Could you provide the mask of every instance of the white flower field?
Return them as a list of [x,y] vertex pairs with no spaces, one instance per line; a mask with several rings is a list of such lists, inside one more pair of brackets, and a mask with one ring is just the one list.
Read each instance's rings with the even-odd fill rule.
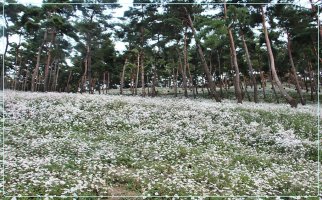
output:
[[5,118],[4,137],[4,187],[6,196],[35,196],[39,195],[60,196],[190,196],[316,196],[318,192],[318,148],[317,107],[313,105],[300,106],[296,110],[285,104],[249,103],[237,104],[231,101],[217,103],[211,100],[199,99],[133,97],[127,96],[54,93],[36,93],[18,92],[7,90],[4,95]]

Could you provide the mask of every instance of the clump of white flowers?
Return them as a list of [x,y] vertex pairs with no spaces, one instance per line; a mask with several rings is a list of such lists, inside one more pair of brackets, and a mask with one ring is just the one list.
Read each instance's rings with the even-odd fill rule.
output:
[[[102,196],[106,195],[127,196],[168,196],[176,200],[181,196],[224,196],[305,195],[309,196],[317,194],[317,149],[316,106],[308,105],[294,109],[286,105],[244,103],[240,104],[226,100],[220,103],[209,100],[198,100],[167,98],[147,98],[123,96],[53,93],[30,93],[5,91],[5,142],[4,169],[5,179],[3,183],[7,194],[11,196],[27,195],[51,197],[52,195],[67,196]],[[262,118],[265,114],[271,118]],[[305,122],[300,121],[304,116]]]

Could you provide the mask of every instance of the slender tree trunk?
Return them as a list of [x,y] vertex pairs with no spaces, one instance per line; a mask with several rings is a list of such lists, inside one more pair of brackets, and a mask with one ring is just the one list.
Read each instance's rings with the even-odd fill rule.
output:
[[246,58],[248,65],[250,73],[250,77],[252,81],[252,84],[254,88],[254,102],[257,103],[258,103],[258,102],[257,85],[255,75],[254,77],[254,72],[248,49],[245,39],[243,32],[241,35],[243,44],[245,50]]
[[310,85],[311,87],[311,101],[315,102],[314,93],[315,92],[317,93],[316,87],[315,80],[312,67],[312,64],[310,60],[308,60],[309,70]]
[[110,86],[110,74],[111,73],[107,72],[107,80],[106,93],[106,95]]
[[49,67],[51,60],[51,56],[53,48],[53,47],[55,40],[56,34],[55,30],[52,30],[51,37],[51,47],[49,49],[48,53],[47,62],[45,68],[44,86],[44,92],[47,92],[48,88],[48,81]]
[[[183,66],[182,61],[181,55],[179,50],[177,49],[179,63],[179,67],[182,77],[183,82],[184,96],[186,97],[188,96],[187,91],[187,81],[186,72],[185,68],[186,68],[185,64]],[[185,63],[185,59],[184,62]]]
[[91,58],[91,51],[90,42],[88,45],[88,62],[87,67],[88,71],[87,75],[88,73],[89,89],[89,93],[92,94],[94,93],[94,88],[92,78],[92,73],[91,60],[92,56]]
[[135,80],[135,74],[133,69],[131,69],[131,87],[130,85],[131,94],[134,95],[134,82],[135,84],[134,78]]
[[144,54],[142,49],[141,56],[141,79],[142,91],[142,95],[143,97],[146,96],[145,85],[145,80],[144,78],[145,74],[144,69]]
[[264,75],[264,71],[261,71],[260,73],[261,83],[263,94],[264,99],[266,99],[266,94],[265,89],[266,85],[265,81],[266,83]]
[[288,51],[291,67],[291,71],[293,75],[295,80],[295,84],[297,91],[298,94],[300,98],[302,105],[305,105],[306,103],[304,98],[302,92],[298,78],[296,72],[295,66],[293,60],[291,49],[291,44],[289,32],[287,37],[288,43],[287,42]]
[[220,94],[221,99],[223,96],[223,88],[222,90],[223,82],[222,78],[221,74],[222,76],[221,71],[221,65],[219,52],[217,50],[217,56],[218,64],[219,74],[219,78],[220,82],[219,80]]
[[271,66],[270,62],[268,62],[269,68],[269,72],[268,76],[270,83],[271,81],[271,87],[273,88],[271,88],[273,91],[273,93],[277,103],[279,103],[279,99],[275,89],[274,80],[273,81],[272,77],[271,73],[272,74]]
[[59,72],[60,68],[58,64],[57,66],[57,72],[55,78],[54,91],[57,91],[57,86],[58,82]]
[[[234,67],[235,74],[234,79],[234,83],[235,93],[237,100],[238,103],[242,103],[242,92],[240,86],[240,82],[239,69],[237,60],[236,49],[235,47],[233,35],[231,29],[229,25],[228,27],[228,33],[230,42],[230,46],[232,55],[232,59]],[[224,2],[224,7],[225,17],[226,19],[227,13],[226,2],[225,4]]]
[[105,93],[104,89],[106,88],[106,70],[103,74],[103,83],[104,87],[102,93],[104,94]]
[[273,79],[274,79],[279,89],[283,96],[291,106],[292,107],[297,107],[297,103],[296,99],[292,98],[285,90],[282,85],[282,84],[279,79],[275,68],[275,63],[273,53],[271,48],[270,41],[268,35],[267,29],[265,24],[266,20],[265,19],[265,15],[263,6],[261,6],[262,18],[263,29],[264,31],[266,43],[267,49],[269,54],[271,70],[272,70]]
[[[19,58],[19,56],[20,52],[19,54],[20,42],[20,35],[19,38],[19,43],[16,48],[15,64],[15,68],[16,67],[18,66],[18,61],[19,59],[20,60],[19,62],[19,66],[18,69],[14,69],[18,71],[19,72],[15,75],[14,82],[14,88],[12,89],[16,90],[17,88],[17,80],[19,79],[21,67],[21,66],[21,56],[20,59]],[[16,78],[17,76],[18,78],[18,79]]]
[[87,79],[88,65],[88,46],[87,48],[87,52],[84,63],[84,72],[81,83],[81,90],[82,92],[86,92],[86,83]]
[[48,34],[47,29],[44,34],[44,37],[42,42],[38,49],[36,65],[34,70],[32,74],[31,85],[31,91],[34,92],[35,90],[35,80],[37,81],[38,74],[39,70],[41,54],[43,47],[47,39],[47,32]]
[[188,97],[187,88],[187,68],[188,62],[187,47],[187,27],[184,34],[184,61],[183,70],[184,84],[183,82],[184,86],[184,96],[187,97]]
[[[177,97],[177,82],[178,72],[178,68],[175,69],[177,70],[173,69],[173,78],[174,76],[173,80],[174,88],[175,97]],[[174,66],[175,66],[174,60],[173,62]]]
[[196,98],[196,95],[194,89],[193,80],[190,69],[189,62],[187,62],[187,68],[189,76],[190,82],[189,86],[191,91],[193,92],[193,97]]
[[134,92],[136,96],[137,94],[138,80],[139,76],[140,62],[140,55],[138,52],[137,63],[136,77],[135,84],[135,92]]
[[156,81],[156,67],[153,63],[152,68],[153,73],[152,84],[152,97],[156,96],[156,87],[155,89]]
[[184,8],[188,19],[189,25],[193,33],[196,43],[196,44],[198,51],[199,55],[201,59],[202,64],[208,80],[208,84],[210,88],[211,96],[214,97],[217,102],[221,102],[221,100],[215,89],[215,87],[212,78],[213,78],[209,70],[209,68],[205,59],[205,57],[201,47],[200,42],[198,39],[195,28],[194,28],[192,20],[189,13],[188,12],[186,8]]
[[126,66],[127,62],[127,58],[126,57],[125,62],[123,66],[121,77],[120,90],[120,94],[122,95],[123,94],[124,80]]
[[249,102],[251,102],[251,98],[249,93],[247,89],[247,83],[246,76],[243,76],[243,86],[247,97]]
[[69,74],[67,84],[67,91],[69,94],[70,90],[70,82],[72,75],[72,71],[69,71]]

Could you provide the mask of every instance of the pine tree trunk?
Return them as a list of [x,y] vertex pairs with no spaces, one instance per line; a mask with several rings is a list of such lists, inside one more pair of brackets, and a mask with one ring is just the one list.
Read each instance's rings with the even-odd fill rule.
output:
[[266,99],[266,94],[265,90],[266,84],[265,82],[264,71],[261,71],[260,73],[261,83],[263,94],[264,99]]
[[156,96],[156,87],[155,89],[156,83],[156,67],[153,63],[152,68],[153,73],[152,84],[152,91],[151,94],[152,92],[152,97]]
[[141,77],[142,93],[143,98],[146,94],[145,87],[145,82],[144,75],[145,77],[144,68],[144,54],[142,50],[141,55]]
[[[230,44],[231,51],[232,55],[232,59],[235,73],[234,78],[234,83],[235,93],[237,100],[238,103],[242,103],[242,92],[240,86],[240,80],[239,69],[237,60],[236,49],[235,47],[233,35],[230,27],[228,25],[228,32]],[[227,14],[226,2],[224,5],[225,19]]]
[[265,19],[265,15],[263,6],[261,6],[262,18],[263,29],[264,31],[266,44],[269,55],[271,66],[270,64],[271,68],[274,81],[275,79],[276,84],[278,87],[283,96],[291,106],[292,107],[297,107],[297,103],[296,99],[292,98],[285,90],[282,85],[282,84],[279,79],[275,68],[275,63],[273,53],[271,48],[270,41],[268,35],[267,29],[265,24],[266,20]]
[[248,49],[245,39],[243,32],[241,35],[245,51],[247,63],[249,67],[250,75],[251,81],[252,79],[252,84],[254,91],[254,102],[257,103],[258,103],[258,101],[257,86],[256,79],[253,72],[254,72]]
[[[182,77],[183,83],[184,95],[185,97],[189,96],[187,94],[187,85],[186,72],[185,68],[186,68],[185,64],[183,66],[182,61],[181,55],[179,50],[177,49],[179,63],[179,67]],[[185,59],[184,62],[185,63]]]
[[48,81],[49,67],[51,60],[51,56],[53,47],[55,40],[56,34],[55,30],[52,30],[51,37],[51,47],[49,49],[47,60],[45,68],[44,86],[44,92],[47,92],[48,88]]
[[311,92],[311,101],[314,102],[315,102],[314,93],[314,92],[318,93],[317,92],[315,85],[316,85],[315,83],[315,79],[313,74],[312,65],[311,61],[308,61],[309,67],[309,76],[310,80]]
[[273,88],[271,88],[273,91],[273,93],[277,103],[279,103],[279,99],[275,89],[274,80],[272,79],[271,72],[272,74],[270,62],[268,62],[269,66],[269,72],[268,76],[270,83],[271,81],[271,87]]
[[34,92],[35,90],[35,79],[37,82],[39,69],[40,63],[41,55],[43,47],[47,39],[47,32],[48,34],[47,29],[44,34],[44,37],[42,42],[38,49],[36,65],[34,70],[32,74],[31,85],[31,91]]
[[69,93],[70,91],[70,82],[72,75],[72,71],[70,71],[69,74],[67,84],[67,91],[65,91]]
[[288,48],[288,52],[290,60],[291,66],[291,71],[293,75],[295,80],[295,84],[297,91],[298,94],[300,98],[302,106],[303,105],[307,104],[306,103],[304,98],[302,92],[299,82],[298,77],[296,73],[295,65],[294,64],[292,55],[291,50],[291,43],[289,33],[288,34],[287,38],[288,42],[287,46]]
[[[19,56],[19,52],[20,42],[16,48],[15,64],[15,68],[17,66],[20,66],[18,67],[17,71],[18,71],[14,79],[14,88],[12,89],[17,90],[17,83],[19,80],[20,73],[22,60],[21,58],[22,57],[18,58]],[[19,65],[18,64],[18,59],[20,60],[19,63]]]
[[121,77],[120,90],[120,94],[122,95],[123,94],[124,80],[126,66],[127,62],[127,58],[126,57],[125,62],[123,66]]
[[107,72],[107,80],[106,93],[106,95],[110,86],[110,74],[111,73]]
[[137,62],[137,68],[136,72],[135,87],[134,94],[137,95],[138,80],[139,76],[139,73],[140,69],[139,71],[140,67],[140,53],[138,53]]
[[187,27],[184,34],[184,61],[183,70],[184,84],[183,82],[184,86],[184,96],[187,97],[188,97],[187,88],[187,67],[188,63],[187,48]]
[[84,65],[84,72],[81,83],[81,90],[82,92],[86,92],[86,86],[88,67],[88,53],[87,53],[85,58]]
[[178,68],[175,69],[177,70],[173,69],[173,78],[174,76],[173,80],[174,88],[175,97],[177,97],[177,82],[178,72]]
[[58,80],[60,67],[59,66],[58,64],[57,67],[57,72],[55,78],[54,91],[57,91]]
[[87,59],[88,57],[87,63],[88,61],[87,68],[88,72],[87,73],[89,84],[89,93],[92,94],[94,93],[93,88],[92,74],[91,59],[91,49],[90,44],[88,44],[87,49],[88,56]]
[[204,71],[206,74],[208,80],[208,84],[210,88],[210,92],[212,97],[214,97],[217,102],[221,102],[221,100],[215,89],[214,84],[212,78],[213,78],[209,70],[209,68],[205,59],[205,57],[201,47],[200,42],[198,39],[195,28],[194,28],[192,20],[189,13],[188,12],[186,8],[184,8],[188,19],[189,25],[193,33],[195,39],[196,45],[199,55],[200,56]]

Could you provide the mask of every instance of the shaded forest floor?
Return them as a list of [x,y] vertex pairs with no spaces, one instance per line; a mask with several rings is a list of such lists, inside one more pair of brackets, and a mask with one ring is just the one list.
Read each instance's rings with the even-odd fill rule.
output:
[[127,96],[54,93],[30,93],[5,90],[5,152],[4,156],[5,166],[4,170],[5,178],[4,186],[6,196],[30,195],[97,196],[191,196],[230,196],[235,195],[260,196],[269,195],[298,196],[313,196],[317,195],[318,173],[318,150],[317,107],[313,105],[299,106],[296,110],[285,104],[249,103],[237,104],[229,99],[219,103],[207,99],[162,98],[147,98]]

